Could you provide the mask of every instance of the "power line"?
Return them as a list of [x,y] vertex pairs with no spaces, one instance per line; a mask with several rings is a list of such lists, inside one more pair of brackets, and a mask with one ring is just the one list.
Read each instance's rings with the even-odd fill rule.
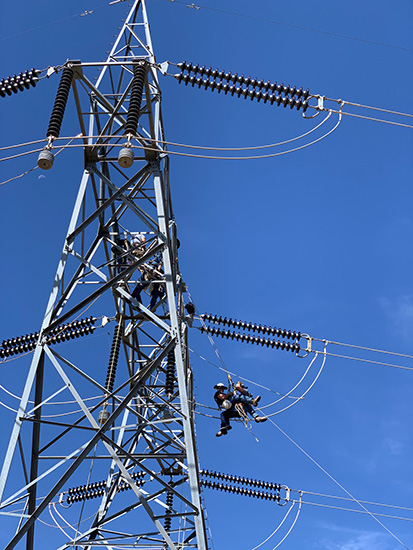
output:
[[413,371],[413,367],[410,367],[394,364],[371,360],[366,359],[362,358],[343,355],[326,352],[326,355],[333,357],[334,357],[353,360],[367,363],[390,367],[395,368],[401,369],[402,370]]
[[245,18],[263,22],[307,31],[336,37],[360,42],[404,51],[413,52],[412,48],[405,47],[371,40],[349,35],[338,33],[331,31],[327,31],[310,27],[294,24],[272,19],[252,15],[248,14],[220,9],[202,5],[188,5],[187,2],[179,0],[167,0],[170,2],[183,5],[188,8],[192,8],[198,10],[206,10],[223,14]]
[[[353,502],[353,499],[348,498],[340,496],[326,494],[303,490],[298,491],[297,489],[290,489],[296,492],[301,492],[304,496],[305,494],[309,495],[340,500],[344,501]],[[397,509],[405,511],[413,512],[413,508],[387,504],[372,501],[358,500],[364,504],[383,507]],[[413,519],[408,518],[409,521],[413,521]]]
[[[355,513],[371,515],[370,511],[359,510],[320,503],[311,502],[303,500],[301,504],[306,504],[314,506],[342,511],[353,512]],[[374,516],[377,517],[381,517],[390,519],[405,520],[403,521],[413,522],[413,519],[389,514],[377,513],[375,511]],[[293,503],[298,501],[292,500]],[[409,548],[406,545],[405,548]],[[403,543],[400,544],[404,546]],[[363,501],[358,501],[361,502]]]
[[[405,358],[413,359],[413,355],[403,354],[397,352],[393,352],[379,349],[362,346],[351,344],[328,340],[329,345],[330,344],[353,348],[368,351],[385,354],[392,355]],[[311,339],[315,341],[323,342],[323,343],[327,340],[312,337]]]
[[272,420],[270,419],[268,420],[295,446],[318,468],[325,474],[342,490],[356,503],[381,526],[396,540],[407,550],[410,550],[395,534],[376,517],[376,515],[371,512],[366,508],[362,502],[357,499],[341,484],[329,473],[296,442],[283,430]]
[[93,9],[94,10],[85,10],[84,12],[71,15],[64,18],[53,21],[21,32],[13,35],[7,36],[9,37],[0,38],[0,42],[2,42],[13,39],[13,38],[17,38],[26,34],[47,28],[56,24],[62,23],[79,17],[83,17],[91,15],[97,11],[101,10],[108,7],[115,2],[110,2]]
[[[232,157],[226,156],[200,155],[169,150],[132,144],[131,143],[130,148],[161,153],[169,155],[174,155],[192,158],[196,158],[206,160],[225,160],[229,161],[242,160],[257,160],[276,157],[299,151],[317,143],[329,136],[333,132],[335,131],[341,122],[341,115],[339,115],[338,121],[332,129],[320,137],[304,145],[284,151],[264,155],[246,156],[236,156]],[[43,149],[34,150],[7,157],[0,158],[0,162],[8,160],[11,160],[42,151]],[[81,144],[77,145],[66,145],[62,147],[62,150],[67,148],[92,147],[96,147],[96,144]],[[117,143],[115,144],[110,144],[111,147],[123,147],[122,144]]]

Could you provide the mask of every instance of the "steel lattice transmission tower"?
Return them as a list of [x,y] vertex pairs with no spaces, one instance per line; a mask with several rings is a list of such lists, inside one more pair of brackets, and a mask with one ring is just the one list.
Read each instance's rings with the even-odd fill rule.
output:
[[[84,144],[85,166],[46,312],[36,343],[2,469],[0,485],[0,509],[3,533],[10,535],[6,550],[17,548],[135,548],[157,549],[208,548],[200,491],[193,418],[192,373],[187,354],[188,317],[181,294],[186,290],[178,268],[176,228],[171,205],[167,155],[160,141],[164,140],[161,112],[161,96],[144,0],[136,0],[105,63],[66,62],[49,128],[49,145],[38,160],[46,168],[51,167],[54,138],[58,135],[68,92],[72,88]],[[131,295],[143,272],[152,284],[152,307],[146,307]],[[113,328],[112,343],[97,335],[109,319]],[[101,64],[102,72],[94,85],[87,74]],[[148,284],[142,283],[142,302],[148,303]],[[60,527],[47,530],[38,520]],[[163,272],[155,260],[161,253]],[[136,246],[143,234],[146,238],[145,245]],[[137,151],[133,165],[131,151]],[[74,339],[59,346],[60,340]]]

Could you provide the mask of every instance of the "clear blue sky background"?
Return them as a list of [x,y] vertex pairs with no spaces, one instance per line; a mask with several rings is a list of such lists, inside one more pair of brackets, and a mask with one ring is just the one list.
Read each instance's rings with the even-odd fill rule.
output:
[[[181,271],[199,310],[307,333],[315,337],[406,354],[413,354],[412,226],[412,130],[345,116],[339,128],[324,141],[296,153],[264,160],[218,161],[171,157],[171,180],[174,208],[179,230]],[[396,5],[382,1],[310,3],[306,2],[203,0],[199,10],[163,0],[147,0],[157,61],[179,62],[183,60],[309,88],[311,92],[411,114],[413,6],[409,0],[400,0]],[[302,402],[272,419],[296,442],[358,499],[409,507],[413,500],[412,462],[413,372],[329,356],[318,382]],[[2,254],[0,339],[38,330],[42,319],[82,171],[81,150],[62,153],[57,167],[45,175],[37,171],[1,187],[0,245]],[[33,66],[40,69],[63,63],[66,59],[103,60],[128,6],[127,1],[111,7],[101,0],[75,0],[64,2],[2,2],[0,13],[1,78]],[[297,112],[185,87],[168,77],[162,78],[164,126],[170,141],[221,147],[244,147],[278,142],[301,135],[315,125]],[[197,422],[197,444],[202,467],[285,484],[295,489],[347,496],[270,422],[254,427],[259,443],[239,424],[227,438],[215,438],[218,422],[199,415]],[[403,547],[369,516],[303,505],[298,523],[281,548],[329,550],[395,550]],[[286,510],[272,504],[205,490],[205,502],[216,548],[252,549],[273,531]],[[283,352],[216,340],[228,369],[281,393],[288,391],[303,374],[310,361]],[[0,147],[43,138],[59,80],[42,80],[35,89],[0,101],[2,126]],[[193,355],[197,401],[212,406],[212,385],[226,378],[224,372]],[[0,366],[0,382],[17,393],[21,390],[28,364],[25,359]],[[36,156],[0,163],[1,182],[34,167]],[[413,367],[412,360],[329,346],[328,351]],[[383,523],[409,547],[413,548],[413,523],[383,518]],[[219,363],[206,337],[193,330],[191,348],[215,364]],[[72,97],[61,135],[77,133]],[[13,420],[13,412],[0,408],[4,448]],[[261,391],[263,405],[274,400],[274,393]],[[262,548],[271,550],[281,538],[277,535]],[[382,115],[411,125],[413,119]],[[374,111],[352,110],[362,115],[377,116]],[[0,400],[13,406],[13,400],[3,394]],[[246,15],[230,15],[219,10]],[[86,10],[94,13],[79,17]]]

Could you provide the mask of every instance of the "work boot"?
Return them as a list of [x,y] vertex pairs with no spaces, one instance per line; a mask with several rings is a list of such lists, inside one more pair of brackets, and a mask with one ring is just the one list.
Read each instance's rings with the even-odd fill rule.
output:
[[232,429],[232,426],[228,425],[227,426],[221,427],[220,431],[216,434],[216,437],[221,437],[223,435],[227,435],[227,432]]
[[258,396],[253,399],[252,399],[251,403],[255,408],[261,399],[261,396]]
[[263,417],[258,416],[254,417],[255,422],[260,423],[258,422],[263,422],[267,421],[268,418],[267,417]]

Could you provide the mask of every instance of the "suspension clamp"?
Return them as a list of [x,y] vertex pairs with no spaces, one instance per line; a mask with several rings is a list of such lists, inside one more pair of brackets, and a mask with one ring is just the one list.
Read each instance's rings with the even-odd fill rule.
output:
[[317,97],[318,103],[317,107],[316,107],[318,111],[321,111],[328,110],[324,108],[324,101],[326,98],[327,97],[318,95]]
[[297,353],[296,352],[296,356],[300,358],[304,358],[308,356],[311,351],[312,353],[312,342],[313,338],[307,334],[302,334],[301,336],[307,340],[307,346],[305,349],[301,348],[301,350],[305,352],[305,355],[300,355]]

